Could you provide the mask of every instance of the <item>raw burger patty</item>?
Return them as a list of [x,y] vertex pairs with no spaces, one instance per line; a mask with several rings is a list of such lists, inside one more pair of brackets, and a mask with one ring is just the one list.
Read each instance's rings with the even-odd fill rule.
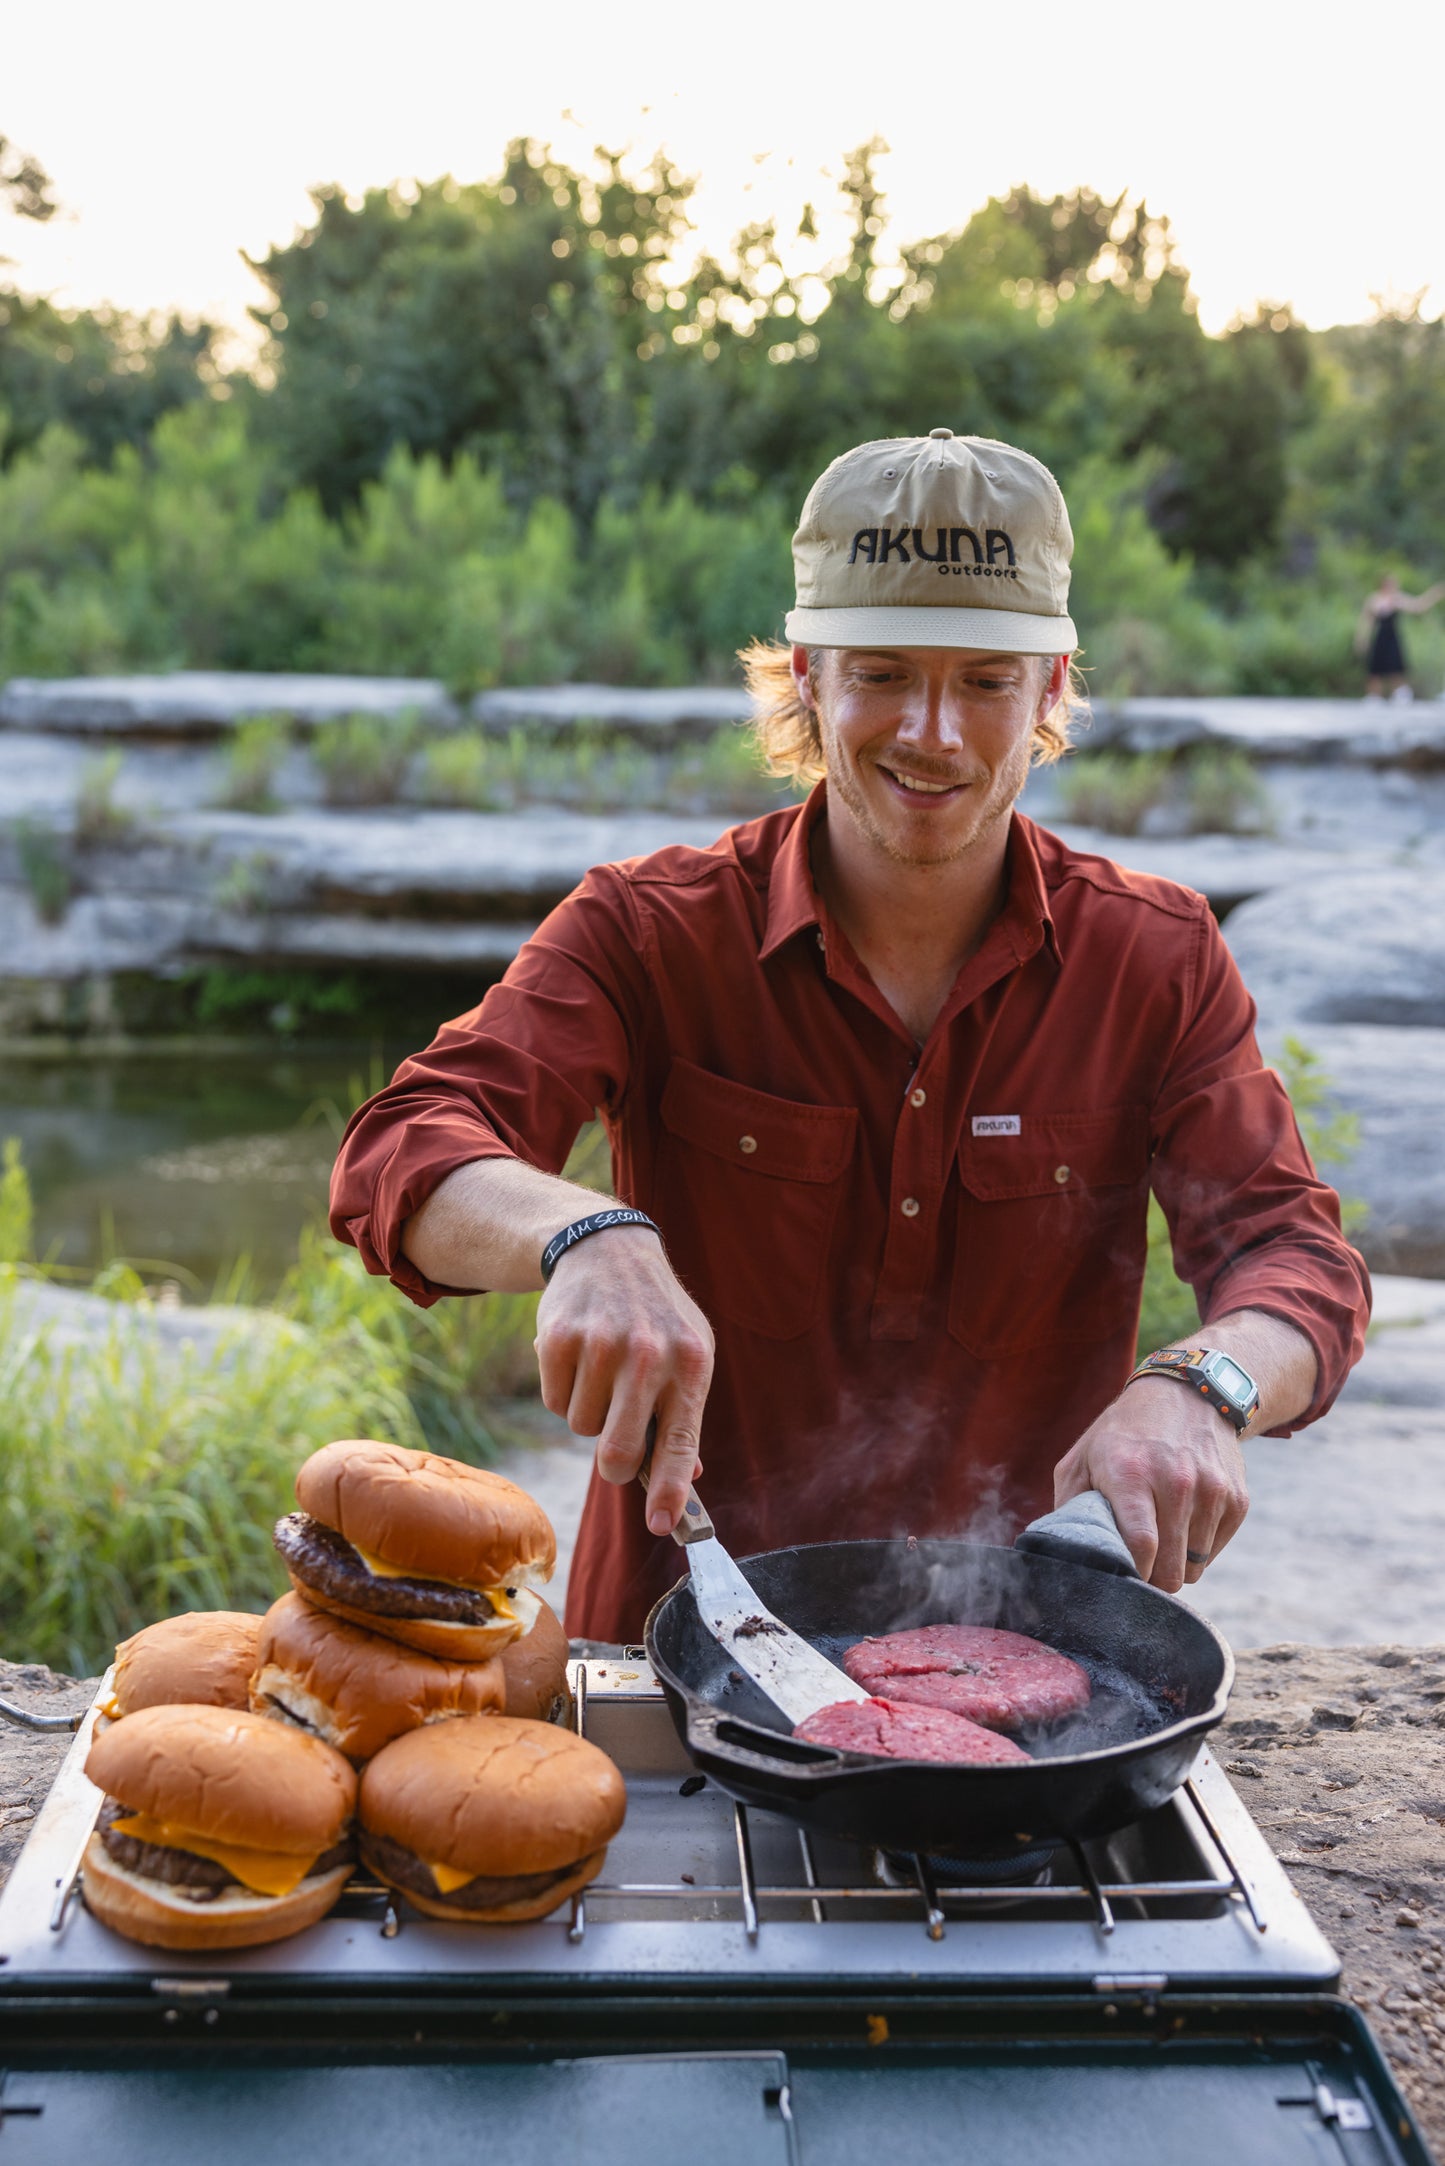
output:
[[1009,1731],[1051,1722],[1089,1703],[1089,1678],[1079,1665],[1031,1637],[991,1628],[939,1624],[858,1642],[845,1655],[843,1668],[859,1685],[892,1701],[924,1704],[949,1711],[991,1729]]
[[797,1727],[794,1734],[805,1741],[884,1758],[984,1765],[1027,1764],[1030,1756],[1011,1741],[943,1708],[874,1698],[862,1702],[839,1702],[818,1710]]

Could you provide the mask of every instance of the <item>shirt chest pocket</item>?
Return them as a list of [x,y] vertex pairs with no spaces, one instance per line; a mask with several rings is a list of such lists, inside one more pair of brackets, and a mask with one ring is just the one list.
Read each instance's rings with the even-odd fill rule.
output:
[[1022,1354],[1051,1343],[1083,1344],[1110,1337],[1135,1323],[1146,1250],[1149,1147],[1147,1116],[1143,1108],[1124,1107],[1104,1112],[1022,1116],[1018,1135],[964,1135],[959,1154],[960,1183],[955,1258],[949,1309],[949,1332],[970,1352],[990,1359]]
[[708,1316],[722,1316],[772,1339],[790,1339],[810,1329],[820,1314],[830,1245],[856,1140],[859,1116],[853,1107],[818,1106],[779,1098],[711,1073],[679,1058],[673,1061],[661,1105],[663,1136],[659,1160],[658,1211],[673,1266]]

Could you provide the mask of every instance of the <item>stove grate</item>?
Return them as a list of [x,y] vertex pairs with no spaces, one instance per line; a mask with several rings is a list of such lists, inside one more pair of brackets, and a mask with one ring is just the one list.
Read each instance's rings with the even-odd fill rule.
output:
[[[1059,1847],[1071,1855],[1078,1879],[1030,1884],[938,1880],[935,1861],[922,1854],[896,1858],[894,1874],[871,1882],[829,1885],[820,1880],[811,1838],[805,1827],[795,1827],[802,1877],[798,1882],[760,1881],[755,1870],[749,1809],[734,1800],[733,1818],[738,1866],[737,1880],[705,1885],[597,1880],[572,1898],[568,1938],[576,1946],[585,1939],[590,1905],[650,1903],[692,1911],[699,1900],[736,1904],[749,1942],[759,1940],[765,1907],[807,1908],[820,1925],[841,1911],[855,1918],[874,1906],[916,1894],[928,1938],[938,1942],[946,1936],[948,1905],[972,1912],[1007,1910],[1024,1902],[1045,1912],[1084,1906],[1097,1930],[1107,1938],[1116,1930],[1116,1903],[1142,1906],[1151,1902],[1236,1902],[1242,1904],[1260,1935],[1267,1929],[1248,1882],[1237,1866],[1192,1779],[1182,1788],[1224,1870],[1219,1876],[1101,1881],[1083,1844],[1071,1840]],[[579,1735],[587,1735],[588,1697],[586,1665],[578,1662],[574,1674],[575,1722]],[[900,1885],[902,1870],[911,1875],[911,1887]]]

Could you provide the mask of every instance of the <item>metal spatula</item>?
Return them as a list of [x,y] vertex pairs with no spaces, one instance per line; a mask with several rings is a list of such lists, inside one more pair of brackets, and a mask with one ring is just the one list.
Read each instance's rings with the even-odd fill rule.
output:
[[[763,1604],[732,1557],[719,1542],[712,1521],[694,1490],[690,1488],[681,1518],[673,1530],[673,1539],[686,1550],[693,1593],[703,1623],[728,1653],[734,1665],[748,1675],[795,1726],[826,1705],[869,1699],[870,1694],[775,1616]],[[638,1478],[647,1487],[651,1449]]]

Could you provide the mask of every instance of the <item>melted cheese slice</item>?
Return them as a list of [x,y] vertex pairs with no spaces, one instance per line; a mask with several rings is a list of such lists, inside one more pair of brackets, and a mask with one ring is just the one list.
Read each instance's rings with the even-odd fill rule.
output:
[[99,1715],[111,1720],[122,1719],[122,1711],[113,1692],[103,1702],[99,1703],[97,1711]]
[[318,1854],[299,1856],[207,1841],[182,1828],[142,1813],[115,1821],[116,1831],[144,1842],[181,1849],[220,1865],[254,1893],[279,1897],[291,1893],[309,1874]]
[[447,1895],[466,1885],[477,1876],[473,1872],[461,1870],[435,1863],[429,1863],[429,1868],[440,1894]]
[[498,1615],[510,1621],[518,1621],[518,1615],[504,1586],[478,1587],[473,1584],[449,1579],[432,1572],[420,1573],[411,1568],[394,1566],[354,1542],[351,1545],[373,1576],[386,1579],[420,1579],[458,1588],[466,1592],[484,1594]]

